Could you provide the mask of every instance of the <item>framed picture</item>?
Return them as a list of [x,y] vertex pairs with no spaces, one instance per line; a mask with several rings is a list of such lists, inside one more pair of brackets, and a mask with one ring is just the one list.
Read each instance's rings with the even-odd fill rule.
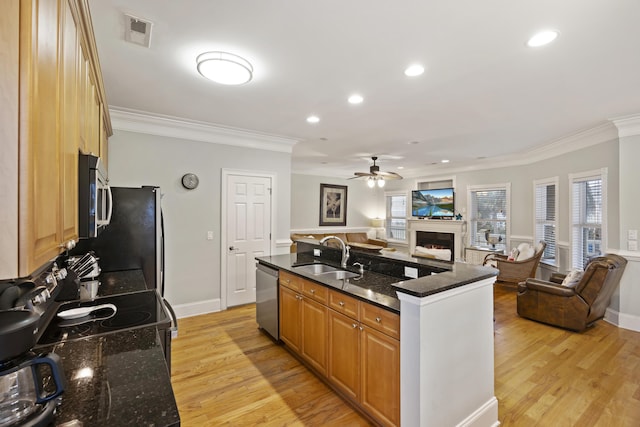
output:
[[320,213],[319,226],[346,226],[347,192],[347,186],[324,184],[320,184]]

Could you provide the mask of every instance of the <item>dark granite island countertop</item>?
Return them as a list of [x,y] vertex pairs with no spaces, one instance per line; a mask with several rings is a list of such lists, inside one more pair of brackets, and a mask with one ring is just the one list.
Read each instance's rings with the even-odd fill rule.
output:
[[[336,280],[306,273],[294,267],[314,263],[321,263],[340,267],[330,248],[323,247],[323,258],[314,257],[307,252],[259,257],[258,262],[299,275],[345,293],[395,312],[400,312],[400,305],[397,295],[397,291],[418,297],[424,297],[498,275],[497,270],[492,268],[462,263],[449,264],[431,260],[412,257],[397,253],[367,254],[352,252],[352,262],[358,261],[366,264],[368,269],[361,278]],[[426,275],[416,279],[398,278],[405,266],[415,268],[421,271],[427,271]],[[357,268],[349,265],[348,270],[358,272]],[[320,246],[309,244],[309,247],[321,248]],[[299,248],[305,248],[305,245],[299,244]]]
[[39,352],[53,352],[60,356],[62,368],[66,378],[66,388],[62,396],[62,401],[55,419],[55,425],[106,426],[180,426],[180,420],[164,357],[155,327],[146,327],[37,348]]

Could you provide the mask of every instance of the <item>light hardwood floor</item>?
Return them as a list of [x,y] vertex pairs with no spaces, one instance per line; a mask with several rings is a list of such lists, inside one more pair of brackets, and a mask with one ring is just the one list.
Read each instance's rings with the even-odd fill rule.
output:
[[[580,335],[519,318],[515,310],[515,290],[496,285],[495,290],[495,393],[499,403],[499,421],[506,426],[640,426],[640,334],[615,327],[603,321]],[[179,337],[173,341],[172,381],[182,421],[184,427],[225,425],[242,426],[368,426],[368,422],[343,401],[280,346],[276,345],[256,328],[254,304],[221,312],[180,320]]]

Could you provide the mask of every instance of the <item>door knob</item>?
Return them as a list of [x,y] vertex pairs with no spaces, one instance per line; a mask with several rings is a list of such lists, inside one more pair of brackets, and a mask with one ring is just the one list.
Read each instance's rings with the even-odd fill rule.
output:
[[236,250],[237,249],[233,246],[229,246],[229,250],[232,251]]

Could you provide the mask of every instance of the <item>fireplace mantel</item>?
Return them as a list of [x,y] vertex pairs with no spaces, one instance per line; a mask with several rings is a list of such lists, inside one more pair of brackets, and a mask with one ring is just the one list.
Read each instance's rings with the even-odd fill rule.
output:
[[461,260],[463,257],[463,243],[466,232],[466,222],[459,220],[445,220],[423,219],[416,219],[414,220],[409,220],[409,253],[414,255],[416,244],[416,231],[424,231],[444,233],[454,233],[454,260]]

